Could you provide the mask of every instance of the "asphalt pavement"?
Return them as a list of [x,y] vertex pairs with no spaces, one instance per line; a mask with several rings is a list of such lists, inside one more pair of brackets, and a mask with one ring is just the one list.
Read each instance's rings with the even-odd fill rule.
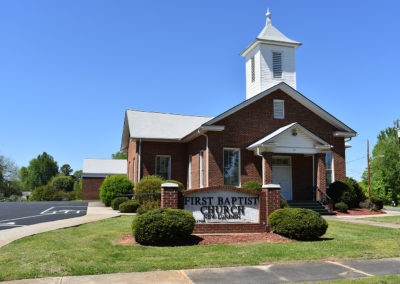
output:
[[49,202],[0,202],[0,230],[4,230],[19,227],[41,223],[54,221],[78,217],[85,216],[87,212],[88,202],[58,201],[53,201]]

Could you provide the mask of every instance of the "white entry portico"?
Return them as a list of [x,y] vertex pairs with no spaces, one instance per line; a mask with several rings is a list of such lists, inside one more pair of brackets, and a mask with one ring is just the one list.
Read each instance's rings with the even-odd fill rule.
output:
[[[268,134],[246,148],[249,150],[254,151],[255,155],[262,156],[263,170],[263,183],[266,184],[272,183],[281,185],[281,196],[287,200],[296,199],[294,195],[294,190],[306,190],[310,193],[302,195],[297,193],[297,196],[307,196],[304,198],[316,198],[320,197],[316,189],[326,192],[325,179],[325,154],[331,152],[332,145],[331,145],[296,122],[280,128]],[[298,176],[298,180],[302,180],[302,188],[296,188],[293,184],[293,158],[297,161],[296,171],[301,170],[304,172],[303,176]],[[316,196],[311,196],[316,192]]]

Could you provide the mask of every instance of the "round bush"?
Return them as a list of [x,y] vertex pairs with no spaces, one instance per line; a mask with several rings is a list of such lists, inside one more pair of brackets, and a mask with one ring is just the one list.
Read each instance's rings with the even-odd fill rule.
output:
[[364,192],[362,188],[358,182],[352,178],[348,178],[350,177],[346,178],[345,182],[353,187],[353,189],[357,197],[357,205],[361,202],[365,201],[366,199],[365,193]]
[[256,191],[262,191],[262,184],[260,182],[256,181],[247,181],[249,182],[245,182],[242,186],[242,188],[243,188]]
[[129,200],[119,205],[119,211],[122,213],[136,213],[140,205],[139,201],[135,200]]
[[111,206],[113,210],[119,210],[119,208],[120,204],[121,204],[129,200],[129,198],[127,197],[118,197],[114,198],[111,202]]
[[128,194],[133,193],[133,184],[126,176],[122,175],[115,175],[111,176],[107,176],[103,182],[100,188],[100,198],[103,203],[107,206],[110,206],[111,202],[117,195],[124,194]]
[[148,212],[135,218],[132,224],[132,231],[137,242],[144,245],[167,245],[178,244],[190,236],[193,231],[195,224],[195,220],[193,216],[189,211],[177,209],[157,209]]
[[335,204],[335,209],[339,211],[339,212],[343,212],[343,213],[347,212],[348,208],[349,209],[347,204],[343,202],[340,202]]
[[50,185],[54,186],[57,190],[62,190],[60,191],[68,192],[73,191],[74,185],[74,181],[72,177],[73,176],[69,176],[59,175],[60,176],[53,177],[50,182]]
[[160,201],[147,201],[140,205],[140,206],[137,210],[137,214],[140,215],[141,215],[148,212],[149,211],[153,210],[158,209],[161,207]]
[[321,217],[318,213],[309,209],[297,208],[287,208],[283,209],[279,209],[273,212],[269,217],[269,223],[274,232],[292,239],[305,240],[312,240],[316,239],[321,236],[325,233],[328,227],[326,220]]
[[328,195],[333,199],[335,203],[342,202],[346,203],[350,208],[354,208],[359,206],[359,202],[357,194],[354,189],[353,186],[344,181],[336,181],[330,185],[328,191]]
[[383,200],[379,198],[373,197],[371,197],[371,201],[370,208],[371,210],[378,211],[382,209],[384,204]]
[[[151,193],[155,192],[160,193],[161,191],[161,184],[165,182],[160,176],[154,175],[150,175],[142,178],[135,186],[135,193],[138,194],[147,193]],[[154,201],[162,199],[160,194],[155,194],[153,195],[137,195],[136,198],[141,203],[143,203],[149,201]]]
[[63,200],[63,194],[54,187],[50,185],[45,185],[36,188],[32,191],[29,197],[29,201],[59,201]]

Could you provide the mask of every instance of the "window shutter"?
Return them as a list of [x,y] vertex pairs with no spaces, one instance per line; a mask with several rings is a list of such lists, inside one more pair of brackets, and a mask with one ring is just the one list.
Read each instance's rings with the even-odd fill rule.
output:
[[282,100],[274,100],[273,102],[274,114],[274,118],[277,119],[283,119],[284,117],[284,101]]
[[273,52],[273,78],[282,78],[282,54],[278,52]]

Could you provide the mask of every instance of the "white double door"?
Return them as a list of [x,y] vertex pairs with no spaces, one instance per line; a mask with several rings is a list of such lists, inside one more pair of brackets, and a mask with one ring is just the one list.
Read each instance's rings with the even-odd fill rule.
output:
[[272,184],[279,184],[281,187],[281,191],[280,189],[281,196],[287,200],[292,200],[292,174],[291,157],[272,157]]

